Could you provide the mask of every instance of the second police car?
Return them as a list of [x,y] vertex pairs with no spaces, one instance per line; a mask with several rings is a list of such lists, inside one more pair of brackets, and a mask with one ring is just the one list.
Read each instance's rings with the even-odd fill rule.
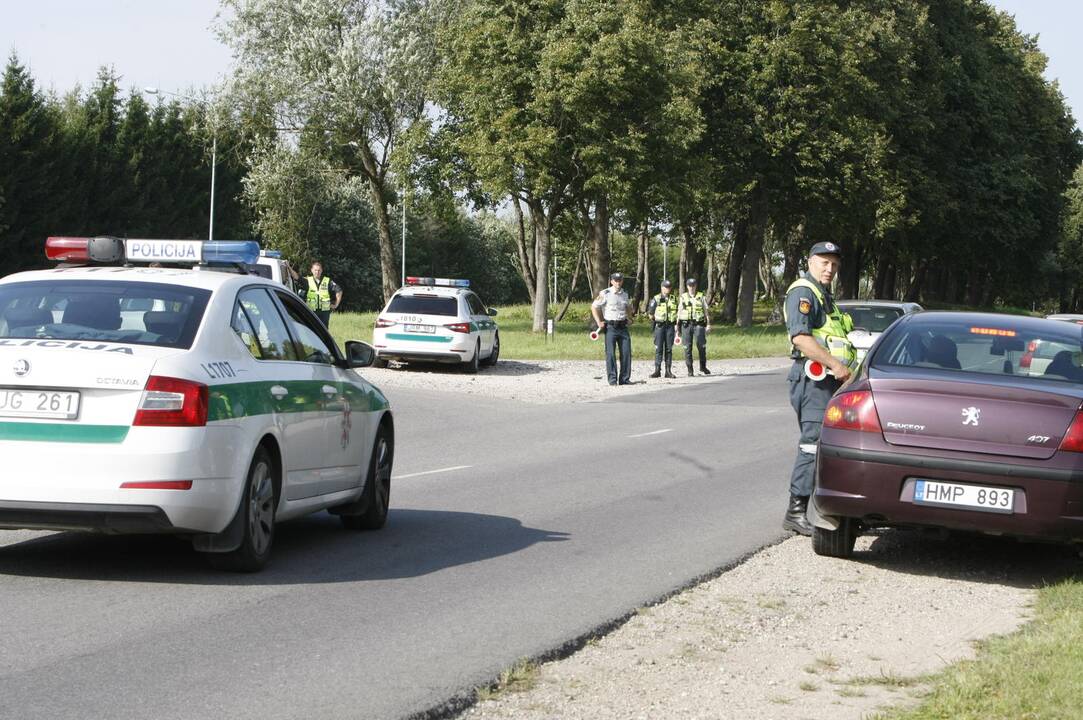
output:
[[467,372],[476,373],[481,365],[496,365],[500,352],[499,328],[493,318],[498,311],[487,307],[470,288],[469,280],[421,277],[407,277],[405,286],[397,291],[377,317],[374,330],[374,344],[377,354],[376,366],[384,368],[389,360],[449,363],[460,365]]
[[[47,257],[66,264],[56,269],[15,274],[0,280],[0,455],[5,461],[0,483],[0,528],[95,530],[112,533],[171,533],[186,536],[218,566],[241,571],[259,570],[268,560],[277,522],[327,508],[350,529],[377,529],[386,521],[394,447],[394,422],[386,397],[353,370],[371,364],[376,354],[366,343],[348,342],[344,354],[305,304],[281,284],[244,272],[211,271],[254,265],[260,252],[256,242],[211,242],[101,238],[50,238],[46,244]],[[131,262],[166,263],[170,267],[132,267]]]

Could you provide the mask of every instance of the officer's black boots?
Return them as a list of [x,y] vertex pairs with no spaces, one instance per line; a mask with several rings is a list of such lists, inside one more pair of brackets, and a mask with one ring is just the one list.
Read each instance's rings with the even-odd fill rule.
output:
[[660,367],[656,365],[653,373],[652,373],[647,377],[654,379],[661,377],[661,372]]
[[666,366],[665,373],[664,377],[668,379],[675,379],[676,376],[672,373],[672,368],[671,363],[667,363]]
[[791,495],[787,512],[784,518],[783,528],[807,536],[811,536],[813,529],[806,516],[809,498],[806,496],[797,496]]
[[694,376],[693,364],[690,361],[686,363],[687,371],[687,375],[690,377]]
[[700,372],[705,375],[710,375],[711,373],[709,369],[707,368],[705,364],[701,364],[700,367]]

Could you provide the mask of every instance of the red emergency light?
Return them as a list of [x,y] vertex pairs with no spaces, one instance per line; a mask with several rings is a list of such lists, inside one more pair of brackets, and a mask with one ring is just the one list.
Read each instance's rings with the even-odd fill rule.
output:
[[88,263],[92,262],[107,263],[117,263],[124,259],[124,241],[118,238],[105,236],[99,237],[78,237],[52,236],[47,238],[45,246],[46,255],[49,260],[72,263]]

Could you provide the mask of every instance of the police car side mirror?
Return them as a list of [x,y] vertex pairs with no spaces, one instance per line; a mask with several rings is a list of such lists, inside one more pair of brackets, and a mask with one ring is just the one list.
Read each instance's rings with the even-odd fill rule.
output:
[[495,316],[499,313],[498,312],[497,309],[493,308],[488,308],[487,313],[490,317]]
[[374,348],[367,343],[359,341],[347,341],[345,345],[347,365],[351,368],[360,368],[372,366],[376,358],[376,352]]

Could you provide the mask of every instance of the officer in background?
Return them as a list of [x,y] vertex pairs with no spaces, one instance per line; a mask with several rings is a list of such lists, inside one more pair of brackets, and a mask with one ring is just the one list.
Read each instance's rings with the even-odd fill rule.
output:
[[694,340],[698,349],[700,373],[707,375],[711,373],[706,366],[706,335],[711,328],[707,303],[703,293],[696,290],[697,280],[689,277],[686,281],[687,290],[680,295],[678,313],[678,325],[684,350],[688,377],[694,375],[693,366],[692,345]]
[[[329,278],[323,275],[323,265],[317,260],[311,267],[311,275],[305,277],[306,284],[302,289],[307,304],[315,313],[326,327],[329,327],[329,323],[331,311],[337,310],[342,300],[343,293],[341,288]],[[290,272],[295,280],[299,280],[299,274],[289,265]]]
[[672,356],[675,337],[675,326],[678,315],[678,300],[672,293],[672,283],[668,279],[661,282],[661,291],[651,299],[647,307],[647,313],[653,322],[653,333],[655,349],[654,372],[648,377],[653,378],[661,378],[661,367],[664,360],[666,378],[676,378],[672,372]]
[[[849,378],[857,355],[846,337],[852,326],[852,320],[836,306],[831,293],[832,282],[841,265],[841,250],[835,243],[821,242],[811,248],[807,272],[788,288],[784,308],[784,315],[792,347],[791,357],[795,360],[788,377],[791,404],[797,414],[800,430],[799,447],[790,482],[790,497],[783,528],[805,535],[812,535],[812,527],[806,516],[809,498],[813,490],[817,448],[823,417],[830,399],[843,382]],[[806,360],[818,361],[828,368],[830,374],[820,381],[811,380],[805,373]]]
[[[616,272],[610,275],[610,287],[603,290],[592,304],[592,314],[600,330],[605,329],[606,368],[609,385],[624,385],[630,383],[631,360],[631,342],[628,328],[629,296],[623,289],[623,278],[622,273]],[[615,353],[619,346],[620,366],[618,375]]]

